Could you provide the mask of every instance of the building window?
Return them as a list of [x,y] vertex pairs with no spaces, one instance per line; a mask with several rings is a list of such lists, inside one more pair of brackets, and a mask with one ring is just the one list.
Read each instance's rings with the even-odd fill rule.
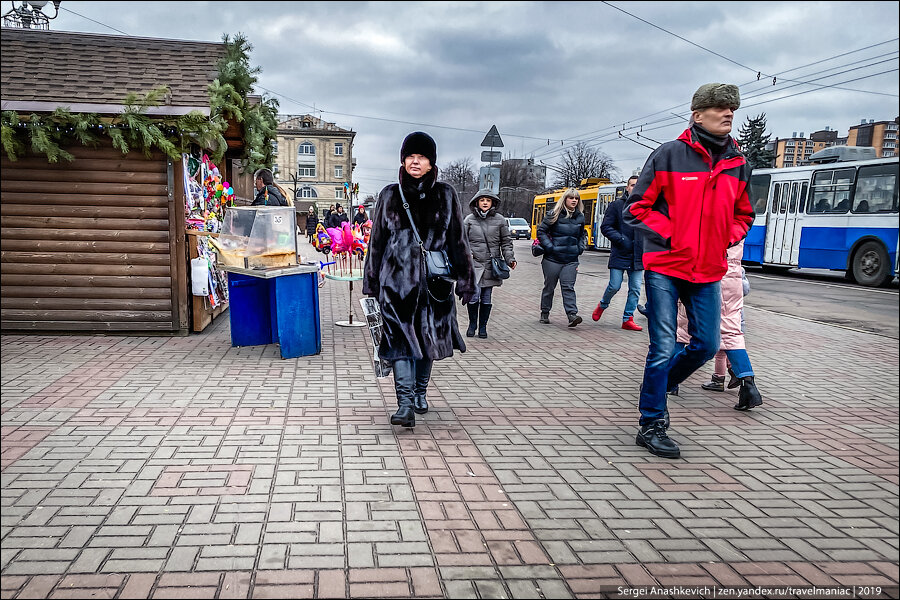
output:
[[316,177],[316,168],[314,164],[299,164],[298,167],[298,177]]
[[344,197],[344,188],[342,187],[335,187],[334,190],[336,199],[343,199]]
[[315,156],[316,154],[315,146],[309,142],[303,142],[298,148],[298,156]]
[[343,143],[340,142],[336,143],[335,142],[334,151],[335,156],[343,156]]
[[306,186],[299,190],[299,197],[304,198],[317,198],[317,194],[314,188]]
[[343,166],[341,165],[335,165],[334,168],[334,177],[337,178],[342,178],[343,176]]

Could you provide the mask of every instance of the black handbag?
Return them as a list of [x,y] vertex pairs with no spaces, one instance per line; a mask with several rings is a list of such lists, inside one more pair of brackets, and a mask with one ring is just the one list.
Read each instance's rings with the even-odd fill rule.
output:
[[[444,249],[436,250],[426,250],[413,220],[409,206],[402,189],[402,184],[399,189],[404,208],[409,218],[414,238],[419,245],[422,253],[423,267],[426,277],[426,289],[430,297],[436,301],[441,302],[449,301],[454,290],[452,284],[455,280],[453,268],[448,255]],[[431,287],[441,290],[447,290],[446,297],[438,298],[431,292]]]
[[502,258],[495,257],[491,259],[491,263],[494,276],[499,279],[508,279],[510,276],[510,268],[506,261]]

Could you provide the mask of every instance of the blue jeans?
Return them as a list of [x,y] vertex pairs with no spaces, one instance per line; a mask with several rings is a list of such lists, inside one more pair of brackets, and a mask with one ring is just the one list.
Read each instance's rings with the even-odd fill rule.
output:
[[741,378],[754,375],[751,363],[746,349],[738,349],[736,350],[726,350],[725,352],[728,359],[731,363],[732,370],[738,378]]
[[[721,295],[719,282],[707,283],[695,283],[661,274],[653,271],[645,271],[650,344],[645,366],[639,404],[641,425],[664,418],[666,407],[666,392],[682,382],[716,354],[719,346],[720,332]],[[690,345],[675,353],[677,328],[677,302],[680,298],[684,305],[688,320],[688,332],[691,337]]]
[[[628,276],[628,294],[623,315],[623,321],[628,321],[633,315],[639,301],[643,279],[643,270],[632,270],[627,270]],[[609,268],[610,278],[608,285],[600,302],[600,308],[607,309],[612,299],[621,287],[626,270],[621,269]]]

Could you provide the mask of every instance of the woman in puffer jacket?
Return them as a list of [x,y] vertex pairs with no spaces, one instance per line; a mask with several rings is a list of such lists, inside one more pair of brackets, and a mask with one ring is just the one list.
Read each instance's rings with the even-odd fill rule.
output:
[[542,265],[544,277],[544,285],[541,297],[541,308],[540,323],[549,324],[549,316],[557,283],[559,283],[569,327],[574,327],[581,323],[582,319],[577,313],[576,297],[574,288],[579,262],[578,257],[586,250],[587,242],[583,205],[578,192],[573,188],[569,188],[562,194],[553,211],[549,212],[537,229],[537,237],[544,251]]
[[468,305],[469,325],[466,333],[467,337],[474,337],[477,325],[479,338],[488,338],[486,327],[493,307],[492,296],[493,287],[502,286],[502,279],[495,276],[492,266],[492,258],[503,258],[512,270],[516,268],[516,262],[511,235],[505,218],[496,211],[500,199],[492,191],[483,189],[478,191],[469,203],[471,212],[464,220],[464,226],[472,253],[477,289],[476,294]]

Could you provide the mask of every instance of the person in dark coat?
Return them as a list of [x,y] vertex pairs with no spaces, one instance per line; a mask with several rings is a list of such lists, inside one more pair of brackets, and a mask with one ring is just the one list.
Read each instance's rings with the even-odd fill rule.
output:
[[336,204],[336,209],[330,213],[326,219],[325,226],[327,228],[341,228],[341,223],[345,222],[349,222],[349,218],[346,213],[345,213],[341,204]]
[[263,168],[257,171],[254,177],[254,182],[257,193],[251,206],[289,206],[287,200],[275,184],[273,173],[268,169]]
[[541,323],[550,324],[549,316],[557,283],[559,283],[569,327],[574,327],[581,323],[582,319],[577,313],[576,297],[574,288],[580,256],[587,247],[587,235],[582,201],[578,192],[572,187],[563,192],[554,209],[547,214],[537,229],[537,238],[544,250],[542,265],[544,277],[544,285],[541,297]]
[[478,293],[472,302],[468,304],[469,326],[466,333],[466,337],[474,337],[477,325],[479,338],[488,338],[486,326],[493,308],[492,297],[493,288],[502,285],[503,280],[495,276],[492,267],[492,258],[503,258],[511,269],[515,269],[517,264],[514,253],[512,238],[506,218],[496,212],[501,199],[487,188],[478,191],[469,203],[471,213],[464,220],[465,231],[471,248]]
[[598,321],[623,283],[624,274],[628,273],[628,295],[622,319],[622,329],[636,331],[644,329],[634,322],[633,315],[639,301],[643,279],[643,245],[639,235],[635,235],[634,229],[623,221],[622,214],[625,201],[639,178],[633,175],[628,180],[624,196],[609,204],[600,227],[601,233],[611,241],[611,250],[608,265],[610,280],[602,298],[593,312],[592,317],[594,321]]
[[313,240],[316,234],[316,228],[319,222],[318,216],[316,215],[314,207],[310,205],[308,212],[306,216],[306,231],[310,244]]
[[354,225],[358,225],[361,227],[369,218],[365,211],[365,205],[359,205],[358,212],[354,215],[353,222]]
[[437,180],[437,153],[435,141],[425,132],[413,132],[405,138],[400,151],[401,166],[398,183],[388,185],[379,194],[372,216],[372,227],[363,279],[363,294],[377,299],[382,313],[382,339],[378,349],[379,358],[392,362],[398,409],[390,418],[391,424],[414,428],[416,414],[425,414],[428,409],[426,393],[434,362],[453,355],[454,350],[465,351],[466,346],[457,326],[456,305],[452,297],[453,283],[444,283],[445,289],[436,289],[426,279],[422,248],[416,241],[404,203],[408,208],[426,251],[446,251],[456,276],[455,291],[464,304],[470,301],[475,291],[474,272],[469,245],[464,231],[461,204],[453,187]]

